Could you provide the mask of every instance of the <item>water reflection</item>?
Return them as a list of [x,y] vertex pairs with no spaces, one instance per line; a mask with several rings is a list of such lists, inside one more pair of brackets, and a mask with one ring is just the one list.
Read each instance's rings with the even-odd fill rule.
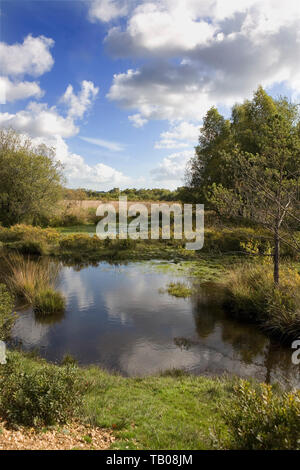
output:
[[63,266],[60,273],[59,288],[66,297],[66,310],[64,315],[52,319],[48,322],[36,317],[30,308],[21,312],[13,331],[14,340],[21,342],[23,349],[38,348],[41,355],[52,361],[60,361],[66,353],[72,354],[81,364],[96,363],[110,370],[116,370],[125,375],[145,375],[172,368],[184,368],[194,373],[217,374],[227,373],[269,381],[290,380],[294,386],[300,386],[299,368],[291,363],[291,351],[271,342],[254,327],[236,322],[225,315],[215,299],[221,295],[221,290],[215,285],[209,284],[201,288],[192,299],[182,299],[159,293],[159,289],[174,281],[187,282],[183,277],[176,277],[174,273],[158,272],[154,270],[152,263],[132,263],[117,265],[105,263],[97,263],[89,267],[75,266]]

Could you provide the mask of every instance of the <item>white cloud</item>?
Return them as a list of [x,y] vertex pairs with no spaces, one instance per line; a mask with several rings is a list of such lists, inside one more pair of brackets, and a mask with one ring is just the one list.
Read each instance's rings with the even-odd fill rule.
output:
[[164,158],[157,168],[150,171],[154,181],[158,181],[161,185],[173,188],[183,185],[183,179],[187,162],[191,159],[194,154],[194,150],[184,150],[186,151],[177,152],[170,155]]
[[83,187],[87,188],[107,190],[113,187],[123,187],[130,183],[130,178],[126,176],[121,172],[109,166],[102,163],[98,163],[95,165],[91,165],[87,164],[82,156],[74,153],[70,152],[67,144],[60,135],[46,137],[33,139],[36,144],[44,143],[50,147],[54,147],[56,151],[56,159],[61,161],[63,164],[66,177],[67,177],[68,185],[72,187]]
[[70,83],[60,101],[64,103],[68,106],[68,116],[71,118],[81,118],[87,109],[91,106],[93,101],[99,92],[99,88],[95,86],[93,82],[84,80],[81,83],[81,88],[80,92],[76,95],[73,90],[73,87]]
[[0,125],[7,127],[11,127],[23,133],[27,133],[33,137],[44,137],[58,134],[63,137],[69,137],[76,134],[78,130],[73,121],[70,117],[65,118],[58,113],[55,106],[49,108],[46,103],[38,103],[32,102],[23,110],[19,111],[15,114],[4,113],[0,113]]
[[135,58],[140,57],[144,59],[143,65],[137,70],[131,69],[115,75],[107,97],[124,108],[135,112],[128,118],[137,126],[142,126],[143,120],[156,119],[166,119],[171,121],[190,120],[200,121],[210,106],[231,106],[236,102],[250,97],[259,84],[269,87],[282,82],[294,92],[299,89],[300,77],[300,10],[298,0],[242,0],[238,2],[234,0],[208,0],[204,2],[197,0],[182,0],[178,3],[171,0],[145,0],[136,5],[132,3],[126,21],[109,29],[105,42],[108,49],[114,56]]
[[0,77],[0,103],[4,104],[7,102],[12,102],[20,99],[24,99],[35,96],[33,97],[40,98],[44,93],[40,88],[38,82],[30,82],[26,81],[22,82],[16,81],[12,81],[7,77]]
[[108,22],[122,16],[124,16],[127,14],[128,8],[127,2],[123,0],[93,0],[90,5],[89,12],[89,16],[90,20],[94,22],[98,20],[102,22]]
[[39,76],[48,71],[52,68],[54,61],[49,50],[54,44],[53,39],[44,37],[45,36],[33,37],[29,34],[24,40],[22,44],[17,44],[9,45],[3,42],[0,42],[0,54],[1,70],[2,74],[15,76],[27,74],[33,76]]
[[146,119],[141,116],[142,115],[138,113],[133,115],[128,116],[129,122],[130,120],[133,124],[133,126],[138,128],[142,127],[148,122],[147,119]]
[[81,139],[87,142],[107,149],[111,151],[119,152],[123,150],[124,148],[122,144],[116,142],[108,141],[103,139],[95,138],[84,137],[80,136]]
[[155,149],[170,148],[179,148],[190,147],[192,144],[196,145],[199,135],[199,125],[195,125],[188,122],[182,121],[177,125],[173,125],[170,130],[165,132],[161,133],[159,141],[155,143]]

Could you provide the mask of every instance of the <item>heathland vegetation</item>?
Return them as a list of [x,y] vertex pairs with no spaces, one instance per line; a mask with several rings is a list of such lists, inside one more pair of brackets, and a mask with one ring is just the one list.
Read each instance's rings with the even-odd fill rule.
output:
[[[257,327],[284,343],[300,336],[300,122],[297,106],[284,98],[273,99],[260,87],[251,100],[234,106],[230,119],[225,119],[216,108],[210,109],[204,119],[194,157],[189,163],[186,172],[186,186],[174,191],[155,189],[98,191],[66,189],[61,166],[55,159],[54,151],[44,146],[36,148],[12,130],[0,132],[0,254],[1,258],[0,301],[0,339],[7,339],[16,317],[12,311],[16,298],[31,304],[36,315],[51,316],[64,311],[64,299],[56,289],[57,263],[44,262],[46,258],[84,264],[105,259],[111,261],[153,259],[190,260],[201,278],[207,263],[215,263],[213,274],[218,282],[215,287],[221,291],[220,299],[226,312],[240,321],[256,323]],[[0,416],[12,425],[47,426],[77,419],[114,430],[117,439],[114,446],[120,448],[177,449],[223,448],[260,449],[299,448],[300,395],[297,391],[284,392],[278,387],[235,379],[192,377],[180,371],[172,371],[155,377],[127,378],[105,372],[96,367],[79,368],[69,359],[62,365],[54,365],[15,351],[9,351],[7,365],[0,367]],[[99,239],[95,234],[95,225],[100,219],[95,212],[98,201],[116,201],[120,195],[126,195],[129,201],[201,202],[205,204],[205,240],[203,249],[195,252],[185,249],[186,240],[176,240],[172,235],[170,240]],[[193,291],[189,285],[173,283],[166,287],[170,295],[187,298]]]

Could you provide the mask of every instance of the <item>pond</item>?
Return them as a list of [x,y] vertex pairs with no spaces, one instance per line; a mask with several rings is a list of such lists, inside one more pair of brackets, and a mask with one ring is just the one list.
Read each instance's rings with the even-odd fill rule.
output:
[[215,302],[211,302],[212,296],[220,295],[217,286],[212,284],[202,285],[192,297],[186,299],[174,297],[161,290],[171,282],[194,283],[193,279],[186,275],[176,275],[176,266],[171,269],[160,269],[164,262],[139,262],[117,265],[102,262],[95,266],[79,267],[62,265],[57,286],[66,297],[66,310],[60,317],[47,317],[42,320],[37,318],[31,308],[21,309],[13,331],[13,344],[19,344],[23,350],[35,350],[49,361],[60,362],[66,354],[71,354],[81,365],[96,364],[111,371],[117,371],[126,376],[142,376],[174,368],[183,369],[191,373],[221,375],[225,373],[245,377],[252,377],[266,382],[288,381],[294,386],[300,386],[300,367],[292,364],[291,357],[293,350],[272,342],[254,326],[240,323],[229,318]]

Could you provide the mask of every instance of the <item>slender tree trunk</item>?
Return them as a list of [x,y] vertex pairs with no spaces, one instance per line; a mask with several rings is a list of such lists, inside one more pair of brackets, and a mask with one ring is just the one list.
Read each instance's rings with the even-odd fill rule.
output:
[[274,282],[277,286],[279,283],[279,271],[280,253],[280,246],[279,231],[277,226],[276,228],[274,238]]

